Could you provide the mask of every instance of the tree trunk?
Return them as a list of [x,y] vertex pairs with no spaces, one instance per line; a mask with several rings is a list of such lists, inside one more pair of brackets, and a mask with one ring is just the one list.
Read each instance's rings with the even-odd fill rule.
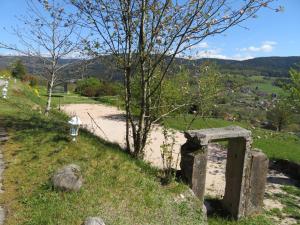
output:
[[45,115],[48,116],[51,109],[52,95],[52,93],[54,83],[52,78],[51,81],[48,87],[48,91],[47,102],[45,110]]
[[138,126],[136,134],[134,140],[134,155],[136,158],[143,159],[144,157],[144,151],[145,145],[143,141],[143,137],[144,137],[146,131],[145,126],[146,104],[147,92],[148,85],[147,80],[145,76],[146,75],[145,70],[146,55],[145,54],[145,29],[144,25],[145,21],[145,13],[146,9],[145,0],[142,1],[141,9],[142,15],[141,13],[141,18],[139,34],[139,46],[140,68],[140,72],[141,76],[140,79],[141,92],[140,101],[140,111],[138,119]]
[[280,132],[282,129],[283,123],[282,119],[280,119],[278,125],[277,131]]
[[125,68],[124,72],[125,74],[125,85],[124,83],[125,91],[125,102],[126,120],[126,151],[129,153],[131,153],[130,138],[130,76],[130,70],[129,68]]
[[[125,30],[126,34],[126,41],[125,39],[126,45],[126,52],[124,60],[126,64],[126,66],[124,70],[124,78],[125,96],[125,100],[126,120],[126,151],[131,154],[130,133],[130,123],[132,122],[130,105],[131,103],[131,67],[132,61],[131,63],[132,58],[131,51],[132,43],[132,38],[131,27],[130,27],[132,15],[131,14],[131,1],[127,0],[126,12],[124,17],[124,21],[126,28]],[[132,132],[134,131],[133,129]]]

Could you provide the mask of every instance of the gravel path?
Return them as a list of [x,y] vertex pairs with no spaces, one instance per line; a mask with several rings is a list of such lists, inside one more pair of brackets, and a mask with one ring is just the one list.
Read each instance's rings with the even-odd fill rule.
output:
[[[79,116],[83,124],[83,126],[96,135],[110,142],[118,144],[123,148],[125,147],[125,129],[124,112],[115,107],[99,104],[71,104],[61,107],[68,115],[75,115]],[[162,169],[162,159],[160,149],[160,147],[163,143],[164,138],[161,127],[156,125],[153,128],[150,134],[149,142],[145,151],[145,160],[149,162],[154,166]],[[209,161],[208,164],[208,171],[206,181],[206,194],[214,196],[220,196],[223,194],[225,187],[225,183],[223,180],[224,174],[218,172],[218,167],[221,163],[216,157],[217,162]],[[174,164],[175,166],[176,161],[180,162],[180,146],[186,142],[186,139],[183,133],[177,131],[173,131],[176,138],[176,143],[174,147],[174,153],[175,157]],[[101,129],[97,127],[88,114],[89,113],[91,115]],[[213,154],[218,151],[209,151]],[[216,148],[213,144],[210,148]],[[176,166],[179,170],[179,165]]]
[[[126,125],[124,116],[124,112],[120,110],[115,107],[99,104],[72,104],[61,107],[65,112],[70,115],[77,115],[81,120],[84,126],[93,133],[107,141],[118,144],[121,148],[125,148],[125,137]],[[145,151],[145,160],[149,162],[154,166],[162,168],[162,160],[161,156],[160,147],[163,143],[164,137],[163,138],[162,128],[159,126],[154,126],[150,134],[149,141]],[[180,151],[180,147],[185,141],[184,134],[174,130],[176,138],[175,150],[175,154],[178,155]],[[92,116],[95,121],[96,121],[97,125],[93,122],[88,113]],[[101,129],[97,128],[98,125]]]

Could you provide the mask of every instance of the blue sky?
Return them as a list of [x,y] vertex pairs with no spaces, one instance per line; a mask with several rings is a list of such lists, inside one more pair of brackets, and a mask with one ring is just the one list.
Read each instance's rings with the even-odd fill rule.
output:
[[[198,57],[212,57],[230,59],[238,59],[238,60],[256,57],[271,56],[300,56],[300,0],[278,0],[272,5],[282,5],[285,9],[283,13],[276,13],[267,9],[262,9],[258,14],[258,18],[249,20],[241,24],[242,26],[248,28],[234,27],[225,33],[208,39],[199,45],[197,51]],[[10,29],[10,27],[18,24],[18,21],[15,16],[25,14],[26,8],[25,0],[0,0],[0,41],[13,43],[18,41],[15,37],[3,30],[3,27]],[[0,54],[11,54],[6,50],[0,50]]]

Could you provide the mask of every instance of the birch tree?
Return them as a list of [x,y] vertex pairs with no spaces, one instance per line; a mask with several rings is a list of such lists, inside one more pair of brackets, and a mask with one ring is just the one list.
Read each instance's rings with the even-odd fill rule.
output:
[[[241,1],[219,0],[185,0],[181,1],[165,0],[71,0],[71,4],[76,7],[81,17],[81,23],[93,33],[93,39],[85,40],[86,49],[93,55],[113,55],[118,68],[123,71],[125,107],[126,113],[126,141],[127,151],[131,153],[138,158],[143,158],[149,132],[154,121],[158,121],[162,117],[168,114],[156,115],[157,108],[161,107],[160,96],[162,84],[169,72],[175,57],[189,57],[188,52],[207,38],[220,34],[246,20],[255,16],[256,12],[262,8],[267,8],[279,11],[279,9],[271,8],[269,4],[273,0],[245,0]],[[138,80],[139,91],[137,113],[134,109],[132,92],[133,86],[133,80]],[[170,112],[180,109],[190,103],[173,106]]]
[[77,25],[76,16],[68,11],[64,4],[59,0],[27,0],[27,14],[21,18],[17,18],[22,25],[13,28],[12,33],[19,39],[19,44],[0,43],[0,48],[6,48],[17,52],[22,55],[29,56],[35,61],[35,66],[40,66],[39,71],[43,77],[47,80],[48,84],[47,95],[47,102],[45,108],[45,113],[47,116],[51,108],[52,93],[55,85],[63,79],[63,72],[66,67],[70,66],[71,62],[61,63],[62,59],[66,58],[79,51],[80,36],[79,35],[79,28]]

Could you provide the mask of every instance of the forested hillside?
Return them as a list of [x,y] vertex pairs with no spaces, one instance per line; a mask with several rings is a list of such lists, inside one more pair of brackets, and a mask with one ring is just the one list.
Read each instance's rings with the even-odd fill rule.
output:
[[[173,67],[173,71],[178,71],[179,68],[185,67],[191,71],[191,74],[198,75],[199,66],[204,62],[209,61],[215,62],[219,66],[219,70],[223,73],[235,74],[247,76],[257,76],[280,77],[288,77],[290,68],[300,67],[300,56],[293,56],[291,57],[264,57],[251,59],[242,61],[218,59],[204,59],[191,60],[180,58],[176,58]],[[72,63],[64,72],[69,79],[75,79],[80,78],[83,76],[93,76],[107,80],[121,80],[122,78],[121,72],[116,69],[112,56],[102,56],[95,61],[82,68],[82,61],[78,59],[66,59],[61,61],[61,64]],[[37,58],[33,58],[16,56],[0,56],[0,69],[7,68],[18,59],[21,59],[28,69],[28,72],[38,76],[41,72]]]

